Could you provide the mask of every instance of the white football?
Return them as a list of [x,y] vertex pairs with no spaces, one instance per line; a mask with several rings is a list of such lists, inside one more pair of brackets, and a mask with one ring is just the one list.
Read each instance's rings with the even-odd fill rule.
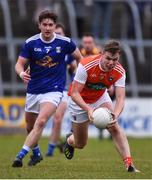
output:
[[94,117],[93,123],[97,128],[101,129],[105,129],[107,127],[108,123],[109,123],[113,120],[113,116],[108,108],[103,107],[103,108],[101,107],[99,108],[97,108],[93,113],[93,119]]

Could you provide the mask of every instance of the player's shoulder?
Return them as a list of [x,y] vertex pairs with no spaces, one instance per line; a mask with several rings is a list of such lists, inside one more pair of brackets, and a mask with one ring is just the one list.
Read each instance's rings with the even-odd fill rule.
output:
[[101,47],[97,46],[93,48],[93,54],[96,55],[103,53],[102,52]]
[[86,65],[91,63],[95,64],[97,62],[98,64],[100,57],[101,59],[101,54],[97,54],[99,55],[93,55],[86,57],[82,58],[80,62],[83,66],[87,66]]
[[35,34],[37,35],[32,36],[25,41],[27,43],[40,39],[40,34]]
[[125,74],[125,70],[123,66],[118,62],[114,68],[114,70],[122,74]]
[[58,40],[65,41],[66,42],[70,42],[72,40],[68,37],[64,36],[58,34],[57,33],[55,38]]

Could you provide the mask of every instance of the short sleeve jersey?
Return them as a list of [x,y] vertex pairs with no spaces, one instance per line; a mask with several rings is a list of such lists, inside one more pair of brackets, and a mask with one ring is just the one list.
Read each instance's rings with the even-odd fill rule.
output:
[[91,56],[87,58],[82,59],[79,64],[74,80],[84,84],[84,87],[81,93],[81,95],[83,99],[86,103],[92,103],[96,102],[111,85],[119,86],[121,87],[125,87],[125,71],[121,64],[118,62],[114,68],[111,71],[107,72],[103,71],[101,67],[100,66],[100,61],[102,61],[102,55],[94,55],[96,56]]
[[70,38],[61,36],[54,33],[54,36],[52,40],[48,42],[43,40],[42,37],[41,33],[40,33],[26,40],[26,41],[19,55],[20,56],[29,59],[30,69],[31,80],[29,82],[27,88],[27,93],[36,94],[41,94],[49,92],[55,92],[57,91],[62,92],[64,89],[66,78],[66,70],[67,62],[65,61],[67,53],[68,54],[70,54],[74,52],[76,48],[76,46],[72,40]]

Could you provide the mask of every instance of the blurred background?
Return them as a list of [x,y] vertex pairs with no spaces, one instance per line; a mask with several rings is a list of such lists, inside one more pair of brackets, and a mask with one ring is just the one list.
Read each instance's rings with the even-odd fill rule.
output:
[[[81,39],[84,33],[87,32],[92,33],[98,45],[102,47],[103,44],[106,40],[113,39],[120,41],[123,50],[121,60],[122,65],[125,67],[127,73],[126,88],[126,104],[119,121],[121,125],[125,130],[128,136],[141,137],[152,137],[152,63],[152,0],[0,0],[0,134],[16,133],[20,133],[24,132],[25,123],[24,120],[24,109],[26,86],[15,73],[14,67],[21,47],[25,40],[30,37],[39,32],[37,26],[37,17],[40,12],[45,9],[49,9],[56,12],[59,17],[58,21],[65,25],[66,29],[66,35],[72,38],[79,47],[81,44]],[[62,135],[65,135],[69,128],[69,115],[67,110],[62,127]],[[96,137],[99,135],[99,131],[94,127],[90,126],[89,135]],[[51,122],[49,121],[43,133],[44,135],[48,135],[50,132]],[[106,133],[102,136],[107,137]]]

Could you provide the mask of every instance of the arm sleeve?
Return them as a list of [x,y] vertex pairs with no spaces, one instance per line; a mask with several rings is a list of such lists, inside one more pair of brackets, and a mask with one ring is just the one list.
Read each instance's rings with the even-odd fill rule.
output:
[[124,87],[125,87],[126,74],[124,73],[122,77],[115,82],[115,86]]
[[85,83],[87,79],[87,73],[84,67],[80,62],[77,69],[74,79],[74,80],[80,83],[85,84]]
[[71,54],[76,50],[76,46],[74,42],[70,39],[70,40],[67,45],[67,49],[65,50],[67,50],[67,54]]

